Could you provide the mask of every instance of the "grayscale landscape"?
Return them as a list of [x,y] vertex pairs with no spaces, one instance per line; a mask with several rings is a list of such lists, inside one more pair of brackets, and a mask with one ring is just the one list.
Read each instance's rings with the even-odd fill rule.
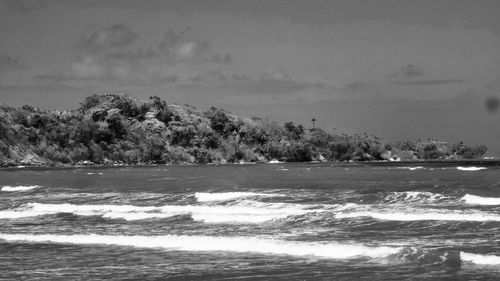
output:
[[500,279],[500,0],[379,1],[359,0],[106,0],[0,0],[0,280],[496,280]]

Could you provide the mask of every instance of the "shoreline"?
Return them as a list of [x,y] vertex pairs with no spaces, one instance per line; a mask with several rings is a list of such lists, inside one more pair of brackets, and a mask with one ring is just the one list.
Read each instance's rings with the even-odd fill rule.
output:
[[327,164],[339,166],[357,166],[361,165],[370,166],[385,166],[389,167],[410,166],[446,166],[444,167],[466,165],[464,166],[477,165],[486,166],[490,167],[495,166],[500,166],[500,159],[481,159],[455,160],[424,160],[402,161],[331,161],[319,162],[315,161],[307,162],[285,162],[273,163],[257,161],[255,162],[231,163],[191,163],[187,162],[177,163],[172,163],[152,164],[144,163],[136,164],[132,163],[120,164],[86,164],[82,165],[48,164],[21,165],[1,166],[0,171],[27,170],[54,170],[58,169],[62,170],[71,169],[93,169],[91,168],[105,169],[129,167],[152,167],[175,166],[227,166],[231,165],[240,166],[265,164],[269,165],[284,164],[288,165],[292,164],[311,164],[309,165]]

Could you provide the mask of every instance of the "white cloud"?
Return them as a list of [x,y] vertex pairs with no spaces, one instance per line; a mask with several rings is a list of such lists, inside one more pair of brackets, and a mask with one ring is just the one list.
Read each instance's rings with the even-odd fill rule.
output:
[[137,37],[136,33],[126,26],[122,24],[116,24],[109,27],[103,28],[96,31],[86,38],[85,38],[81,44],[83,47],[88,48],[92,50],[96,50],[104,48],[123,46],[127,45],[134,41]]
[[165,60],[167,64],[194,63],[214,63],[223,64],[232,62],[232,58],[230,54],[226,53],[218,53],[213,50],[212,45],[209,41],[202,40],[195,36],[191,28],[188,28],[184,30],[176,32],[172,30],[167,31],[164,35],[163,38],[158,47],[160,53],[165,56]]

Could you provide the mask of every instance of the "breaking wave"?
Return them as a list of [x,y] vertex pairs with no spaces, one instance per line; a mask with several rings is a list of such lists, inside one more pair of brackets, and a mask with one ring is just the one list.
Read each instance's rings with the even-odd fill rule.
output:
[[53,204],[30,203],[20,208],[0,211],[0,219],[13,219],[61,213],[70,213],[82,216],[102,216],[103,218],[133,220],[158,219],[181,215],[190,215],[193,220],[209,223],[259,223],[296,215],[302,215],[311,212],[319,211],[316,209],[312,209],[305,205],[290,204],[282,203],[265,203],[249,201],[239,205],[221,206],[187,205],[167,205],[158,207],[152,206],[112,205],[95,205]]
[[490,197],[484,197],[473,195],[467,194],[460,199],[463,201],[465,201],[466,204],[483,205],[500,205],[500,198]]
[[398,221],[470,221],[477,222],[496,221],[500,221],[500,215],[482,212],[464,213],[466,212],[452,212],[454,211],[443,212],[438,210],[434,211],[421,211],[413,209],[414,213],[395,211],[367,211],[345,212],[335,214],[336,219],[354,218],[361,217],[368,217],[381,220]]
[[472,254],[474,253],[461,252],[460,255],[461,260],[473,263],[477,265],[500,265],[500,256],[490,255]]
[[0,190],[0,191],[9,192],[26,191],[34,189],[41,187],[37,185],[33,185],[31,186],[3,186]]
[[485,170],[488,168],[484,167],[473,167],[475,166],[469,167],[464,167],[458,166],[457,169],[463,171],[474,171]]
[[371,258],[381,258],[398,253],[403,247],[395,247],[381,246],[377,247],[354,244],[343,244],[332,242],[328,243],[312,242],[301,242],[249,237],[182,236],[173,235],[157,236],[126,236],[96,235],[41,235],[19,234],[0,234],[0,239],[11,241],[46,242],[78,244],[98,244],[107,245],[128,246],[146,248],[159,248],[176,251],[213,252],[228,252],[251,253],[279,255],[304,256],[332,259],[348,259],[364,257]]
[[387,195],[384,200],[392,203],[419,202],[433,202],[441,200],[451,198],[438,193],[418,191],[406,191],[404,192],[392,192]]
[[425,169],[425,167],[421,166],[405,166],[403,167],[396,167],[396,169],[406,169],[412,171],[416,170]]
[[249,192],[232,192],[216,193],[212,193],[196,192],[195,194],[195,198],[200,202],[224,201],[243,198],[256,197],[269,197],[282,196],[284,195],[276,194],[257,193]]

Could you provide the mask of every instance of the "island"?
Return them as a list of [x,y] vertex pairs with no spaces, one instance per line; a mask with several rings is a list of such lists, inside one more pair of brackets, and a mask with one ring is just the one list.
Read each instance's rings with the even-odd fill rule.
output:
[[482,159],[488,149],[483,145],[467,145],[462,142],[452,143],[435,140],[408,140],[391,143],[383,143],[382,139],[372,134],[364,133],[351,135],[330,133],[314,125],[308,129],[302,125],[289,122],[283,124],[256,117],[241,117],[214,106],[204,111],[189,105],[169,104],[158,96],[151,96],[149,100],[141,101],[122,93],[101,93],[88,96],[75,110],[44,110],[27,105],[17,108],[0,104],[0,166],[63,166],[86,165],[137,165],[179,163],[225,163],[329,161],[408,161]]

